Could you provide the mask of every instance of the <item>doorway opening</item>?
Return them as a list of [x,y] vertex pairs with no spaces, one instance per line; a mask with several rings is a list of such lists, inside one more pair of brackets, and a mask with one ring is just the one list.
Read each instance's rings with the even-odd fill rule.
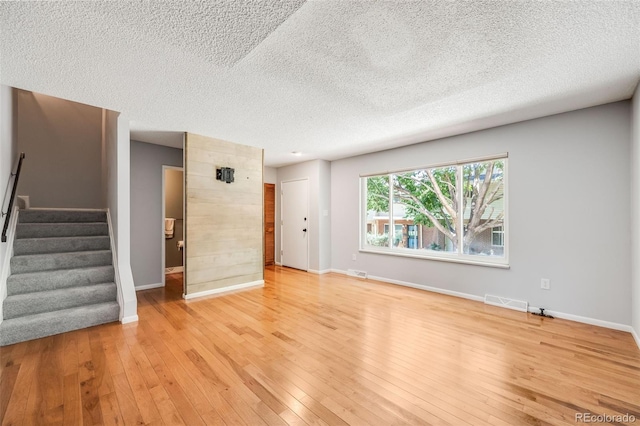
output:
[[275,188],[275,184],[265,183],[264,186],[264,266],[271,266],[275,264]]
[[[168,275],[180,274],[181,279],[184,273],[184,173],[183,167],[166,166],[162,165],[162,206],[164,222],[164,228],[161,235],[162,243],[162,259],[161,263],[162,267],[162,285],[166,286]],[[173,277],[172,283],[178,277]]]

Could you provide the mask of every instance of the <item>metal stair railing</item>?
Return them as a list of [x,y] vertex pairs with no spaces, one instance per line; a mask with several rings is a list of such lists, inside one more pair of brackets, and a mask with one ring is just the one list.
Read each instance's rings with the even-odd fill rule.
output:
[[[25,157],[25,153],[23,151],[19,156],[16,172],[10,174],[9,180],[7,184],[7,189],[12,177],[14,178],[13,183],[11,194],[9,201],[8,207],[6,212],[0,211],[2,217],[6,216],[3,227],[1,239],[2,243],[7,241],[7,232],[14,203],[17,189],[18,182],[23,161]],[[6,199],[6,191],[3,201],[3,208],[4,206],[4,202]]]

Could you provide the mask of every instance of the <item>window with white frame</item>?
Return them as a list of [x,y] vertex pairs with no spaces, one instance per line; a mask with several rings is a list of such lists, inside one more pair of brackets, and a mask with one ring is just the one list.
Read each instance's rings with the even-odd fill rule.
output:
[[504,247],[504,227],[502,226],[498,226],[493,228],[492,229],[492,246],[497,247]]
[[361,250],[398,255],[404,255],[474,263],[507,265],[506,202],[506,176],[507,160],[506,155],[494,158],[472,161],[362,177],[363,196],[362,201]]

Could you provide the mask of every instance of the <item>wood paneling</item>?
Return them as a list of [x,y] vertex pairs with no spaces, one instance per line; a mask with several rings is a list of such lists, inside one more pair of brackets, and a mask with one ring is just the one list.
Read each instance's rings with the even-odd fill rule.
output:
[[[263,250],[263,231],[262,150],[260,149],[187,133],[185,141],[186,221],[185,277],[186,281],[185,293],[190,294],[262,280]],[[235,181],[229,184],[216,180],[216,169],[222,167],[235,168]],[[157,398],[165,398],[159,394]]]
[[264,250],[265,256],[265,266],[274,265],[275,261],[275,184],[264,184],[264,238],[265,246]]
[[631,415],[640,418],[640,351],[628,333],[557,319],[552,320],[471,301],[414,289],[334,274],[317,275],[275,266],[265,268],[266,287],[226,295],[185,301],[181,298],[182,286],[179,273],[167,276],[166,287],[138,292],[139,322],[123,325],[114,323],[0,348],[0,418],[3,424],[75,424],[297,425],[576,425],[576,413]]

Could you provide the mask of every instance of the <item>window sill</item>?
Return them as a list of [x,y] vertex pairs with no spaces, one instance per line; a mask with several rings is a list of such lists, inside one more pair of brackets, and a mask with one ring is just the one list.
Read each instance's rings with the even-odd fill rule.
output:
[[489,256],[450,255],[422,254],[413,253],[413,251],[395,250],[376,248],[360,248],[359,253],[366,253],[386,255],[438,261],[466,264],[478,266],[490,267],[504,269],[511,269],[507,259],[503,258],[494,258],[495,260],[489,261],[481,259],[489,259]]

